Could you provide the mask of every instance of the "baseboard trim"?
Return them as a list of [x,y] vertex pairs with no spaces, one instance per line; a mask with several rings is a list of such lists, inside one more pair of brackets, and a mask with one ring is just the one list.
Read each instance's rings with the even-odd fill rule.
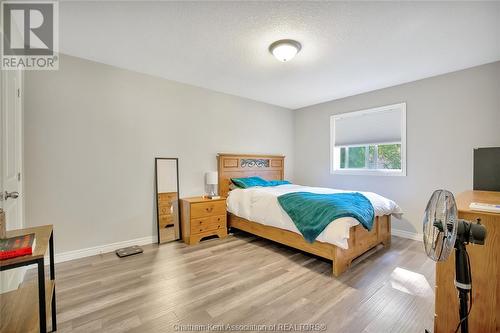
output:
[[[156,242],[156,236],[149,236],[140,238],[119,242],[97,246],[83,249],[64,252],[55,254],[55,263],[60,263],[72,260],[78,259],[110,252],[114,251],[120,248],[135,245],[147,245]],[[401,230],[396,229],[392,228],[391,232],[393,236],[401,237],[418,241],[422,241],[422,234]]]
[[146,237],[140,238],[119,242],[97,246],[83,249],[64,252],[55,254],[55,263],[60,263],[68,261],[101,254],[111,252],[124,247],[135,245],[147,245],[156,242],[156,236],[148,236]]
[[418,241],[422,241],[423,237],[423,234],[406,231],[392,228],[391,232],[393,236],[410,239]]

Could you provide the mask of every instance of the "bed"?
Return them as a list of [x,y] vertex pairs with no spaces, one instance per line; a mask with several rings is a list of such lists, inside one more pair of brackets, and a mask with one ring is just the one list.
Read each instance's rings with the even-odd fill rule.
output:
[[[307,191],[319,193],[336,193],[342,191],[322,188],[301,187],[297,185],[283,185],[273,188],[234,189],[231,194],[231,178],[236,178],[258,176],[268,180],[284,180],[284,156],[272,155],[254,155],[226,154],[220,153],[217,157],[218,161],[219,195],[227,197],[228,211],[228,227],[238,229],[333,261],[333,276],[339,276],[349,268],[352,260],[380,244],[386,247],[390,246],[391,236],[391,215],[402,213],[397,205],[390,207],[386,206],[393,202],[375,194],[362,194],[375,197],[375,202],[369,197],[375,209],[376,215],[372,230],[368,231],[353,218],[341,218],[330,224],[318,238],[312,243],[307,242],[289,219],[285,212],[278,210],[276,199],[280,194],[298,191]],[[380,198],[387,200],[379,205],[376,200]]]

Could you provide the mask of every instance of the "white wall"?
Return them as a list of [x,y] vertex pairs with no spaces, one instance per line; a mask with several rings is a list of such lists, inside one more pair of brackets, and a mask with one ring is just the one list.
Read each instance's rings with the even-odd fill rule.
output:
[[[500,146],[500,61],[490,64],[397,86],[312,106],[295,111],[294,174],[295,183],[376,192],[396,201],[405,211],[404,219],[400,221],[394,219],[393,228],[412,233],[421,233],[421,221],[427,200],[435,189],[445,188],[457,193],[472,188],[472,155],[474,147],[489,146]],[[329,174],[330,156],[329,119],[331,115],[397,103],[407,102],[407,177],[333,175]]]
[[[156,231],[154,208],[154,157],[179,157],[180,196],[198,195],[204,193],[204,172],[216,169],[216,152],[286,154],[286,178],[302,184],[371,191],[377,192],[397,201],[406,213],[402,221],[394,221],[393,228],[416,234],[421,231],[421,216],[428,198],[435,188],[448,188],[456,193],[472,187],[472,148],[480,146],[500,146],[500,62],[329,102],[293,111],[76,58],[62,55],[59,72],[27,71],[25,86],[25,151],[26,225],[55,224],[56,253],[80,249],[154,235]],[[329,175],[329,115],[407,101],[407,132],[408,176],[400,177]]]
[[220,152],[286,154],[286,177],[290,178],[293,173],[293,112],[286,109],[141,74],[77,58],[61,55],[59,71],[26,71],[25,130],[26,225],[54,224],[56,253],[149,236],[156,233],[156,219],[154,213],[154,157],[179,157],[180,195],[185,196],[204,194],[204,171],[216,170],[216,154]]

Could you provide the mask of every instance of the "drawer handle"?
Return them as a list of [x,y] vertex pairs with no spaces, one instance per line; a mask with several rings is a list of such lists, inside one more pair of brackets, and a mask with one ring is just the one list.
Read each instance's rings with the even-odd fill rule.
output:
[[198,230],[201,232],[204,230],[202,229]]
[[213,207],[207,207],[206,210],[208,212],[212,212],[213,211]]

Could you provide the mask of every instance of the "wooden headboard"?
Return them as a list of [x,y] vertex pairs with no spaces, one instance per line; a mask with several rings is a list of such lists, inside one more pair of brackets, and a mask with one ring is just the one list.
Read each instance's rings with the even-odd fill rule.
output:
[[284,174],[284,156],[272,155],[267,155],[229,154],[219,153],[217,157],[218,161],[218,192],[220,196],[227,197],[229,192],[229,186],[231,183],[231,178],[235,178],[257,176],[261,177],[267,180],[283,180]]

